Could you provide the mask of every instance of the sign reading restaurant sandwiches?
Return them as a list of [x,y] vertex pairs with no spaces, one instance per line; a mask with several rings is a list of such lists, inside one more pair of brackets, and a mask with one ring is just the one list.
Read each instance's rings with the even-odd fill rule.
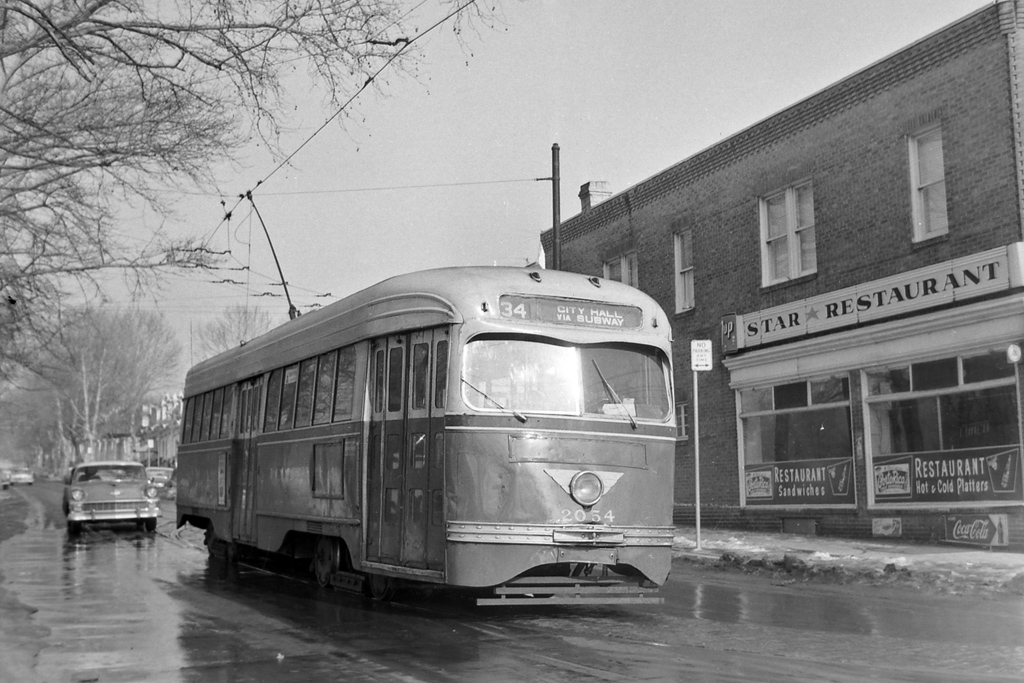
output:
[[744,484],[745,502],[747,506],[770,505],[832,505],[843,504],[852,505],[856,503],[853,481],[853,458],[832,458],[809,460],[774,462],[746,466],[744,470]]
[[722,321],[723,346],[726,353],[783,340],[850,326],[982,296],[1024,284],[1024,242],[955,259],[883,279],[863,283],[822,295],[750,313],[725,316]]

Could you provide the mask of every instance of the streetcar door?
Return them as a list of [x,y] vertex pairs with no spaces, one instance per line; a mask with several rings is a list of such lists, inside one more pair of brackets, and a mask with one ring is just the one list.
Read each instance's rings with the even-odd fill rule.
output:
[[394,335],[375,340],[372,346],[373,356],[374,390],[370,435],[372,454],[369,488],[370,502],[370,527],[367,534],[367,557],[372,560],[378,560],[396,564],[400,561],[403,500],[403,454],[405,438],[405,421],[406,351],[408,344],[406,335]]
[[366,558],[375,561],[381,559],[381,539],[383,524],[382,504],[384,497],[382,482],[385,465],[383,430],[384,426],[385,382],[385,374],[387,351],[387,339],[374,339],[370,346],[370,423],[367,450],[367,526],[365,534]]
[[257,455],[257,439],[262,401],[262,377],[241,383],[239,394],[239,452],[236,493],[234,500],[234,538],[248,542],[254,541],[254,515],[258,468]]
[[443,400],[438,401],[435,389],[439,348],[443,351],[443,376],[447,370],[447,329],[439,328],[410,333],[408,347],[406,413],[407,436],[403,457],[403,491],[406,499],[403,512],[402,551],[401,559],[404,565],[422,568],[440,569],[443,565],[444,530],[443,525]]
[[443,565],[443,417],[444,401],[436,396],[437,344],[442,339],[443,361],[442,378],[447,372],[447,329],[436,329],[376,339],[373,345],[370,445],[369,489],[370,507],[366,542],[368,559],[421,568],[441,569]]

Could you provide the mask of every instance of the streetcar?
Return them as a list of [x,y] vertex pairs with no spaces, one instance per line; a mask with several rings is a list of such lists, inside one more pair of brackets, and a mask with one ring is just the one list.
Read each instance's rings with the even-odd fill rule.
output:
[[187,374],[178,467],[177,524],[203,528],[210,554],[236,559],[250,553],[284,554],[308,565],[320,585],[361,591],[376,600],[389,600],[400,586],[466,589],[478,604],[623,603],[661,602],[657,590],[669,575],[674,528],[672,518],[675,434],[671,358],[671,328],[666,314],[652,298],[619,282],[569,272],[505,267],[461,267],[435,269],[393,277],[285,324],[241,346],[195,365]]

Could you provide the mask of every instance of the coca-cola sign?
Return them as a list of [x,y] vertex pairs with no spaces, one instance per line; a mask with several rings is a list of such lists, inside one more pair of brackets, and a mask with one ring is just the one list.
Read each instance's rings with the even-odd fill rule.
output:
[[958,514],[956,515],[947,515],[945,519],[946,535],[946,540],[950,542],[984,546],[1006,546],[1008,542],[1007,519],[1006,514]]

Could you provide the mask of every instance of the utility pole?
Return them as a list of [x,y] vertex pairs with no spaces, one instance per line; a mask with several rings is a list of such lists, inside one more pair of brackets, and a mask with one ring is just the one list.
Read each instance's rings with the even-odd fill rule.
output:
[[553,221],[552,240],[553,244],[552,251],[552,268],[559,271],[561,267],[560,220],[560,182],[559,159],[559,145],[555,142],[552,146],[552,195]]

